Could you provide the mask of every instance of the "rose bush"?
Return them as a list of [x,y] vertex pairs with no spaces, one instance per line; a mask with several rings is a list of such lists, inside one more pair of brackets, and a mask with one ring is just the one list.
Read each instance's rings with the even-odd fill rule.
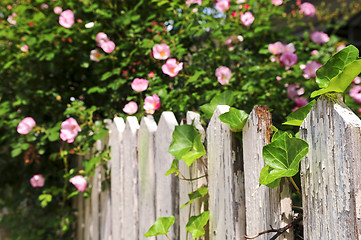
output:
[[[80,188],[75,189],[69,181],[77,187],[74,177],[79,176],[86,177],[91,175],[95,167],[105,163],[108,158],[108,149],[99,154],[99,158],[84,159],[82,167],[77,164],[78,156],[83,156],[106,132],[103,119],[119,116],[153,114],[157,119],[163,110],[173,111],[178,118],[184,116],[186,111],[199,111],[201,105],[208,103],[215,96],[226,90],[231,90],[236,94],[234,106],[249,112],[255,104],[267,104],[272,109],[275,125],[281,123],[290,111],[307,103],[310,92],[316,88],[314,72],[318,66],[315,62],[321,64],[342,45],[338,38],[325,32],[332,20],[329,16],[327,7],[299,1],[249,0],[183,0],[119,1],[87,0],[51,1],[3,0],[0,9],[0,105],[0,198],[0,209],[6,207],[8,214],[1,219],[2,223],[15,238],[22,237],[29,239],[74,239],[70,223],[75,219],[70,202],[71,197],[81,192],[87,196],[88,192],[83,181]],[[349,13],[358,9],[356,1],[338,7],[339,14]],[[29,180],[36,174],[41,175],[46,184],[42,187],[33,188]],[[347,98],[357,108],[359,91],[356,87]],[[20,121],[29,117],[37,121]]]

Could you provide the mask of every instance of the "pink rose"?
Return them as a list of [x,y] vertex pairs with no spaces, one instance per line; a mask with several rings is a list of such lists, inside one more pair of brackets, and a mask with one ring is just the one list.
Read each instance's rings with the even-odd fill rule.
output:
[[8,16],[7,20],[10,24],[15,25],[16,23],[15,17],[17,16],[16,13],[12,13],[12,14]]
[[47,9],[48,7],[49,6],[45,3],[42,3],[41,6],[42,9]]
[[100,53],[98,49],[93,49],[95,50],[92,50],[90,54],[90,58],[92,61],[99,62],[101,58],[101,57],[105,56],[101,53]]
[[278,55],[282,53],[284,49],[284,45],[281,42],[277,41],[277,42],[270,44],[269,43],[268,49],[270,52],[271,53],[274,55]]
[[230,1],[228,0],[218,0],[215,7],[218,11],[223,12],[227,11],[229,9],[230,5]]
[[311,78],[316,77],[316,71],[323,65],[321,64],[316,61],[312,61],[311,63],[306,64],[305,68],[303,70],[303,75],[306,79],[310,79]]
[[353,84],[360,84],[361,83],[361,79],[358,75],[353,81]]
[[112,41],[111,40],[101,43],[100,47],[102,48],[104,52],[109,53],[113,52],[113,51],[115,48],[115,43]]
[[167,59],[170,55],[170,49],[168,45],[166,44],[158,44],[154,46],[153,47],[153,57],[156,59],[163,60]]
[[316,31],[312,33],[311,36],[310,35],[312,41],[318,44],[322,44],[327,42],[329,41],[329,37],[326,33],[317,31]]
[[283,0],[273,0],[271,1],[272,3],[273,4],[277,6],[279,6],[283,4]]
[[45,183],[45,180],[41,174],[37,174],[35,175],[30,179],[30,183],[32,186],[33,187],[43,187]]
[[315,14],[316,10],[313,4],[312,4],[308,2],[305,2],[300,5],[300,10],[299,12],[304,15],[306,16],[313,17]]
[[318,53],[318,50],[312,50],[311,53],[311,55],[315,56],[318,55],[319,51]]
[[148,114],[153,114],[155,110],[157,110],[160,106],[160,101],[159,97],[155,94],[151,95],[153,96],[147,96],[144,101],[144,108]]
[[297,99],[295,98],[301,95],[304,94],[304,88],[299,88],[299,85],[294,84],[290,84],[289,86],[288,84],[287,90],[287,94],[289,98],[289,99],[293,100]]
[[144,79],[135,78],[132,83],[131,86],[133,90],[140,92],[145,91],[148,87],[148,80]]
[[79,192],[84,192],[87,186],[87,183],[83,176],[79,175],[72,177],[69,181],[76,187]]
[[337,52],[345,48],[347,46],[343,44],[341,45],[339,45],[336,50]]
[[202,5],[202,0],[187,0],[186,3],[188,8],[189,8],[191,4],[197,4]]
[[137,112],[138,108],[138,106],[136,102],[132,101],[128,103],[124,106],[123,111],[126,113],[131,115]]
[[59,17],[59,24],[64,27],[66,28],[70,28],[74,23],[75,19],[74,18],[74,13],[70,10],[66,10],[62,12]]
[[215,74],[219,83],[222,85],[228,84],[231,77],[232,72],[231,71],[229,68],[224,66],[221,66],[217,68]]
[[24,44],[26,45],[24,45],[19,49],[23,52],[28,52],[29,48],[28,45]]
[[53,10],[54,12],[54,13],[59,15],[60,14],[62,13],[62,8],[58,6],[56,8],[55,6]]
[[308,100],[307,99],[302,97],[297,97],[299,98],[295,98],[295,100],[294,100],[296,104],[296,107],[291,111],[295,111],[299,108],[304,106],[308,104]]
[[101,46],[102,43],[109,41],[107,34],[106,34],[103,32],[99,32],[96,36],[95,40],[97,44],[97,46]]
[[27,117],[20,121],[20,122],[17,127],[17,132],[24,135],[29,133],[33,128],[36,124],[35,120],[31,117]]
[[287,67],[290,67],[296,64],[297,62],[297,55],[293,53],[287,52],[286,52],[282,54],[280,58],[280,62]]
[[175,77],[179,72],[179,71],[183,69],[183,63],[178,63],[176,59],[172,58],[170,59],[168,59],[164,65],[163,64],[162,69],[163,73],[169,75],[171,77]]
[[68,143],[72,143],[77,135],[81,130],[77,122],[74,118],[70,118],[66,120],[61,124],[61,128],[60,137],[63,141],[67,141]]
[[154,73],[155,72],[150,72],[148,75],[149,78],[153,78],[155,76]]
[[356,86],[353,87],[349,92],[350,97],[355,100],[356,103],[361,104],[361,86],[356,85]]
[[240,18],[242,23],[244,24],[242,25],[249,26],[253,23],[255,19],[252,13],[250,12],[246,12],[243,14],[241,14]]
[[283,53],[286,52],[294,53],[295,52],[295,48],[293,43],[288,43],[290,44],[284,44]]

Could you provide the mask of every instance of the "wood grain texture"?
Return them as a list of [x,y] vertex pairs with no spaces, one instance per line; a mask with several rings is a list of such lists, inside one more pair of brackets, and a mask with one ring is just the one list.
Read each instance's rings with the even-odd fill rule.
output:
[[318,239],[322,240],[331,239],[361,239],[361,184],[360,180],[361,172],[361,120],[339,100],[332,100],[325,97],[321,97],[313,107],[301,126],[300,131],[300,136],[309,143],[309,152],[306,157],[302,160],[301,169],[304,215],[304,229],[305,239]]
[[[176,224],[171,227],[168,235],[172,239],[179,239],[179,184],[178,177],[174,176],[174,174],[167,176],[165,174],[171,166],[174,157],[167,151],[172,141],[172,134],[176,125],[178,125],[176,118],[172,112],[163,112],[161,116],[155,136],[155,169],[157,169],[156,174],[156,218],[163,217],[175,216],[175,220]],[[164,235],[157,238],[158,239],[165,239]]]
[[139,184],[139,235],[138,239],[155,239],[155,237],[151,237],[147,238],[144,235],[155,221],[156,220],[155,215],[155,176],[154,159],[155,133],[157,129],[156,123],[151,115],[142,118],[139,131],[138,138],[138,150],[139,168],[138,172]]
[[209,208],[210,212],[209,229],[209,239],[214,240],[223,240],[227,239],[238,240],[245,234],[244,207],[244,190],[242,160],[239,143],[237,148],[237,141],[234,135],[231,131],[228,125],[221,122],[218,117],[229,110],[229,106],[219,105],[215,111],[207,129],[208,170],[209,188]]

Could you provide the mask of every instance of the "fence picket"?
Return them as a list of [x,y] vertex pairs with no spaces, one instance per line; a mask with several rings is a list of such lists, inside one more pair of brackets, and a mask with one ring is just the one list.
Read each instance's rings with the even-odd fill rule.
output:
[[210,213],[209,228],[209,239],[214,240],[219,240],[230,239],[234,240],[238,239],[245,234],[244,209],[244,198],[242,162],[242,157],[240,153],[240,149],[236,147],[237,140],[234,135],[230,130],[229,125],[222,123],[218,117],[223,113],[228,112],[230,106],[220,105],[217,108],[212,117],[207,130],[208,167],[209,191],[209,207]]
[[121,162],[121,153],[123,149],[121,142],[122,142],[123,132],[125,128],[125,123],[123,118],[115,117],[113,124],[110,125],[111,157],[111,203],[112,225],[111,233],[112,235],[112,239],[121,239],[121,233],[123,224],[122,223],[122,214],[123,204],[122,200],[123,192],[123,183],[122,179],[123,173],[123,165]]
[[[145,239],[144,234],[155,221],[155,179],[154,156],[154,143],[155,133],[157,129],[157,126],[152,116],[148,114],[148,116],[142,118],[139,131],[138,140],[138,149],[139,169],[138,173],[139,181],[139,225],[139,235],[138,239]],[[155,239],[155,237],[151,237],[150,239]]]
[[[273,189],[271,189],[263,185],[259,186],[259,178],[261,170],[265,165],[262,155],[263,146],[270,142],[271,133],[272,133],[271,127],[272,123],[271,116],[267,106],[255,106],[251,113],[243,130],[243,149],[245,190],[246,224],[246,232],[248,236],[252,236],[268,229],[272,226],[274,228],[281,228],[281,221],[285,222],[293,220],[290,217],[290,212],[282,214],[281,208],[291,210],[291,206],[286,207],[290,200],[289,191],[284,189],[282,197],[287,200],[283,202],[286,206],[281,207],[281,198],[280,187]],[[257,239],[266,240],[271,238],[275,233],[268,233],[258,237]],[[292,239],[292,233],[289,233],[288,236],[281,236],[285,239]],[[284,184],[281,188],[288,188],[288,184]]]
[[121,160],[124,164],[123,169],[123,177],[122,181],[124,185],[123,203],[124,203],[122,211],[123,217],[123,232],[122,239],[137,239],[139,235],[139,229],[138,196],[138,152],[137,145],[138,133],[139,125],[136,117],[127,117],[126,125],[123,134],[122,142],[123,148],[122,156]]
[[[170,167],[174,158],[168,151],[168,149],[172,141],[172,134],[176,125],[178,125],[176,118],[172,112],[163,112],[161,116],[155,136],[155,169],[157,169],[155,177],[156,177],[156,218],[163,217],[175,216],[175,225],[171,227],[169,234],[170,239],[179,239],[179,199],[178,195],[179,193],[178,178],[173,175],[171,176],[165,176],[165,174]],[[160,237],[156,239],[164,239]]]
[[325,97],[321,97],[313,107],[301,126],[300,133],[301,138],[305,139],[309,144],[309,153],[303,160],[301,166],[301,174],[303,198],[304,228],[304,239],[361,239],[361,184],[360,180],[361,172],[361,120],[354,114],[339,100],[330,100]]

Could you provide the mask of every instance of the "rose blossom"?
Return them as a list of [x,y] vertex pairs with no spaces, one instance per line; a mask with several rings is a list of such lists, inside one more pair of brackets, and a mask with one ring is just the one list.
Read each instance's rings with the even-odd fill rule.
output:
[[282,54],[280,58],[280,62],[287,67],[290,67],[296,64],[297,62],[297,55],[293,53],[287,52],[286,52]]
[[115,48],[115,43],[113,41],[109,40],[108,41],[101,43],[100,46],[104,52],[109,53],[113,52],[113,51]]
[[133,90],[140,92],[145,91],[148,87],[148,80],[144,79],[135,78],[132,83],[131,86]]
[[42,9],[47,9],[48,7],[49,6],[45,3],[42,3],[41,6]]
[[306,79],[310,79],[311,78],[316,77],[316,71],[323,65],[321,64],[316,61],[312,61],[311,63],[306,64],[306,66],[303,70],[303,75]]
[[312,50],[311,53],[311,55],[315,56],[318,55],[319,51],[318,53],[318,50]]
[[284,49],[284,44],[280,43],[282,42],[277,41],[277,42],[270,44],[269,43],[268,49],[273,55],[277,55],[282,53]]
[[191,4],[197,4],[202,5],[202,0],[187,0],[186,3],[188,8],[189,8]]
[[138,106],[136,102],[132,101],[128,103],[124,106],[123,111],[126,113],[131,115],[137,112],[138,108]]
[[20,122],[17,127],[17,132],[20,134],[24,135],[29,133],[33,128],[36,124],[35,120],[31,117],[27,117],[20,121]]
[[154,73],[155,72],[150,72],[148,75],[149,78],[153,78],[155,76]]
[[157,110],[160,106],[160,101],[159,97],[155,94],[151,95],[153,96],[147,96],[144,101],[144,107],[143,107],[146,111],[147,113],[152,114],[153,114],[155,110]]
[[30,183],[32,187],[43,187],[45,183],[45,180],[41,174],[37,174],[35,175],[30,179]]
[[87,183],[83,176],[79,175],[72,177],[69,181],[76,187],[79,192],[84,192],[86,188],[87,184]]
[[337,52],[345,48],[347,46],[343,44],[341,45],[339,45],[336,50]]
[[53,10],[54,12],[54,13],[59,15],[60,14],[62,13],[62,8],[58,6],[56,8],[55,6]]
[[77,135],[81,130],[77,122],[74,118],[70,118],[66,120],[61,124],[61,128],[60,137],[63,141],[67,141],[68,143],[72,143]]
[[361,104],[361,86],[357,85],[353,87],[349,92],[350,97],[354,99],[356,103]]
[[299,12],[304,15],[306,16],[313,17],[315,14],[316,10],[313,4],[312,4],[308,2],[305,2],[300,5],[300,10]]
[[66,28],[70,28],[74,23],[74,13],[70,10],[66,10],[62,12],[59,17],[59,24],[64,27]]
[[166,44],[158,44],[154,46],[153,47],[153,57],[156,59],[163,60],[167,59],[170,55],[170,49],[168,45]]
[[296,107],[291,111],[295,111],[299,108],[304,106],[308,104],[308,100],[307,99],[302,97],[297,97],[299,98],[295,98],[295,100],[294,100],[296,104]]
[[295,52],[295,48],[293,43],[288,43],[290,44],[284,44],[283,53],[286,52],[294,53]]
[[231,77],[231,73],[232,73],[230,69],[229,68],[224,66],[221,66],[217,68],[215,74],[219,83],[222,85],[228,84]]
[[273,0],[271,1],[272,3],[273,4],[277,6],[279,6],[283,4],[283,0]]
[[288,84],[287,90],[287,94],[289,98],[289,99],[294,100],[299,96],[303,94],[304,94],[304,88],[299,88],[299,85],[294,84],[290,84],[289,86]]
[[179,71],[183,69],[183,63],[177,63],[177,60],[173,58],[169,59],[168,59],[164,65],[163,64],[162,69],[163,73],[169,75],[171,77],[175,77],[179,72]]
[[354,84],[360,84],[361,83],[361,79],[358,75],[353,81]]
[[93,49],[95,50],[92,50],[90,54],[90,58],[92,61],[99,62],[101,58],[101,57],[105,56],[101,53],[100,53],[98,49]]
[[253,23],[255,19],[252,13],[250,12],[246,12],[243,14],[241,14],[240,18],[242,23],[243,23],[244,26],[249,26]]
[[28,52],[29,50],[29,49],[28,45],[24,44],[26,45],[24,45],[19,49],[23,52]]
[[103,43],[109,41],[107,34],[106,34],[103,32],[99,32],[96,36],[95,40],[97,44],[97,46],[99,46]]
[[12,13],[12,14],[8,16],[7,20],[10,24],[15,25],[16,24],[16,20],[14,18],[17,16],[16,13]]
[[318,44],[320,44],[325,43],[329,41],[329,37],[326,33],[317,31],[316,31],[312,33],[311,36],[310,35],[312,41]]
[[230,4],[229,0],[218,0],[215,7],[218,11],[223,12],[227,11],[229,9],[230,5]]

